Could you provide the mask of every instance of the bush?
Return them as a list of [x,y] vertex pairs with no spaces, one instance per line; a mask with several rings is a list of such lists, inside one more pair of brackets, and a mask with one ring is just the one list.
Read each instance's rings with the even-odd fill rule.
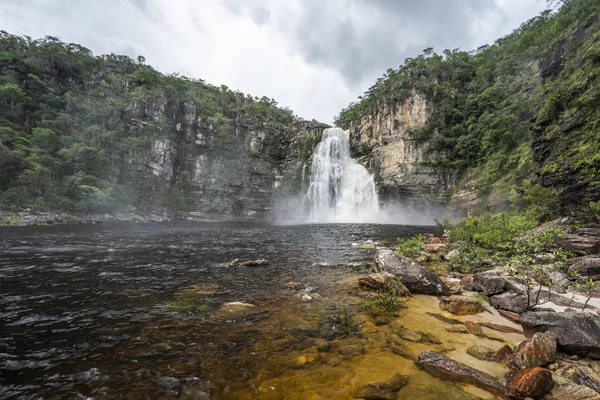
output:
[[183,314],[205,314],[209,307],[205,304],[198,303],[195,296],[189,293],[182,293],[174,296],[174,298],[166,301],[165,306],[169,309],[176,312]]
[[404,308],[406,300],[399,297],[390,291],[384,290],[378,290],[373,297],[364,299],[360,307],[366,312],[368,312],[374,315],[378,315],[397,312]]
[[400,254],[404,256],[410,258],[414,258],[422,250],[421,246],[425,241],[424,235],[418,235],[407,239],[397,238],[397,244],[396,251]]

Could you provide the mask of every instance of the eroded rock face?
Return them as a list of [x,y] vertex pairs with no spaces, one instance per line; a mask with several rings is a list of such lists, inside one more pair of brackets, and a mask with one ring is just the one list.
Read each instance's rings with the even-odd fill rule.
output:
[[402,284],[408,288],[411,293],[419,294],[442,295],[446,294],[447,290],[444,284],[435,273],[425,268],[416,262],[400,255],[389,249],[379,249],[376,254],[375,259],[377,267],[380,271],[384,271],[401,278]]
[[555,334],[551,332],[539,332],[534,334],[531,338],[522,342],[511,356],[507,358],[507,365],[512,369],[518,369],[544,366],[556,360],[557,344],[557,338]]
[[473,300],[465,298],[445,297],[441,297],[439,305],[441,309],[457,315],[472,315],[480,313],[484,311],[483,306]]
[[436,377],[448,380],[472,384],[486,390],[494,392],[503,392],[504,387],[500,381],[493,377],[485,373],[481,372],[441,354],[431,351],[427,351],[420,354],[415,364],[421,369]]
[[546,369],[538,367],[522,369],[521,370],[508,372],[505,376],[506,382],[506,395],[510,398],[515,399],[538,398],[551,391],[554,385],[554,383],[551,372]]
[[588,277],[594,280],[600,280],[600,255],[586,255],[588,256],[577,257],[572,260],[572,264],[569,270],[570,273],[577,272],[583,277],[588,278]]
[[520,316],[520,322],[527,337],[531,337],[538,332],[544,332],[548,331],[556,334],[557,338],[558,350],[562,351],[569,354],[573,354],[600,359],[600,316],[587,313],[575,313],[535,312],[528,312]]
[[445,203],[451,191],[455,179],[453,173],[427,165],[427,143],[416,141],[412,133],[425,125],[428,117],[427,100],[423,95],[413,90],[411,94],[406,100],[391,107],[383,106],[374,114],[363,116],[360,125],[350,128],[351,151],[365,167],[375,174],[381,201],[402,199],[415,204],[424,202]]

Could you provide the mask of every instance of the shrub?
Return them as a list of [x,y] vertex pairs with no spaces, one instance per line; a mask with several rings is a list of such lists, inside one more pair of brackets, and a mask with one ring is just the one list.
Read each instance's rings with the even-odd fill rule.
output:
[[195,296],[190,293],[182,293],[174,296],[174,298],[166,301],[165,306],[169,309],[176,312],[183,314],[205,314],[209,307],[205,304],[198,303]]
[[400,254],[406,257],[410,258],[414,258],[421,250],[421,246],[425,241],[424,235],[418,235],[410,238],[405,239],[399,238],[397,240],[397,244],[396,251]]
[[386,290],[378,290],[373,297],[364,299],[361,304],[361,308],[366,312],[368,312],[374,315],[379,315],[389,313],[396,313],[405,307],[406,300],[399,297],[393,292]]

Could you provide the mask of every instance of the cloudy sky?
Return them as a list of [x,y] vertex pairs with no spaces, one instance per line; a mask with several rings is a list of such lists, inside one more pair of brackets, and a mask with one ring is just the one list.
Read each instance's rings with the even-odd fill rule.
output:
[[114,53],[146,57],[146,62],[164,73],[178,72],[189,77],[200,78],[217,85],[223,84],[250,94],[274,98],[283,106],[287,106],[302,117],[330,123],[338,112],[366,90],[389,67],[397,68],[406,57],[416,56],[426,47],[433,47],[438,52],[452,48],[474,49],[508,33],[545,8],[545,0],[0,0],[0,29],[11,33],[28,35],[34,38],[50,35],[86,46],[96,54]]

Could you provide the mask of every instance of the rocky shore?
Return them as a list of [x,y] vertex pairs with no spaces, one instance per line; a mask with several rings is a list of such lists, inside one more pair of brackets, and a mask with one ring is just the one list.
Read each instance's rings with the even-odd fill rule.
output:
[[25,226],[48,225],[98,224],[111,223],[143,223],[164,222],[171,221],[172,217],[167,213],[145,213],[123,212],[108,213],[86,214],[72,214],[64,212],[34,212],[0,213],[0,226]]

